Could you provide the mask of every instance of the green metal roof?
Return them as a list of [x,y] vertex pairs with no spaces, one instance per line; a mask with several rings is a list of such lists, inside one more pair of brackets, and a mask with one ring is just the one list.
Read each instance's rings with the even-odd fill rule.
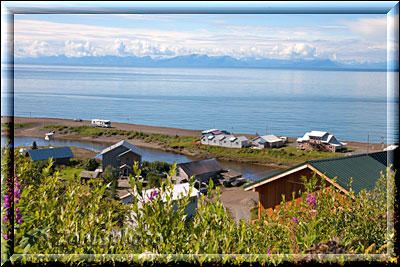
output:
[[387,156],[387,152],[377,152],[379,153],[363,154],[318,160],[310,160],[273,175],[257,181],[244,187],[247,188],[251,187],[261,182],[266,181],[291,170],[306,164],[309,164],[332,180],[335,176],[337,184],[347,190],[349,190],[349,178],[352,177],[352,190],[356,193],[360,192],[363,188],[369,190],[373,189],[380,176],[380,172],[386,173],[386,166],[382,163]]
[[363,189],[372,190],[380,176],[380,172],[386,173],[386,166],[381,163],[369,154],[362,154],[360,155],[351,156],[321,160],[314,160],[307,162],[312,166],[331,179],[337,176],[337,184],[347,190],[350,190],[349,185],[349,178],[352,177],[352,190],[356,193],[360,192]]

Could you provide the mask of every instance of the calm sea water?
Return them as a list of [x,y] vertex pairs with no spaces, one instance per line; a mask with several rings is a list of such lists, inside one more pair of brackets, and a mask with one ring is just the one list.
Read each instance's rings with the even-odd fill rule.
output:
[[[336,71],[218,68],[154,68],[120,67],[45,66],[16,65],[14,73],[14,94],[10,96],[14,101],[14,116],[20,116],[93,119],[98,118],[119,122],[202,130],[212,128],[219,128],[238,134],[242,133],[259,134],[272,133],[285,136],[300,137],[306,132],[313,130],[327,131],[335,135],[339,140],[367,142],[369,135],[369,141],[380,143],[383,135],[385,142],[398,140],[398,128],[397,121],[387,121],[387,72]],[[11,102],[10,98],[3,94],[2,99]]]

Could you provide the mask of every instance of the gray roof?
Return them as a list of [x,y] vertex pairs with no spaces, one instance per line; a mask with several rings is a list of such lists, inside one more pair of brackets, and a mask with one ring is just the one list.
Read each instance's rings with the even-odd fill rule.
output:
[[130,150],[139,155],[142,155],[143,153],[143,151],[139,148],[124,140],[121,141],[111,146],[104,149],[100,152],[100,155],[102,155],[118,147],[122,146]]
[[240,136],[236,138],[240,141],[248,141],[248,139],[244,136]]
[[195,175],[199,175],[211,172],[215,172],[218,171],[223,170],[222,166],[213,158],[208,159],[191,162],[183,163],[178,164],[177,166],[182,168],[183,170],[189,177]]
[[74,155],[71,150],[70,147],[59,147],[55,148],[51,148],[39,149],[30,150],[27,152],[31,158],[31,159],[35,161],[38,160],[47,160],[51,157],[54,159],[65,158],[69,158],[74,157]]
[[83,178],[98,178],[100,173],[100,172],[96,170],[97,171],[81,171],[80,175],[82,179]]
[[278,137],[272,134],[269,135],[267,135],[259,136],[252,140],[254,141],[252,142],[256,142],[257,139],[261,139],[258,143],[262,144],[263,143],[268,142],[270,143],[282,141],[283,140]]

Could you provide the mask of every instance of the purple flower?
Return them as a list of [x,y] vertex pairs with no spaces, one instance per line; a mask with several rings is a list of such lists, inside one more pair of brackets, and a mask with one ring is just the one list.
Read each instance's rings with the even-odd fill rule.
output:
[[4,237],[5,240],[8,240],[9,239],[9,235],[5,234]]
[[17,213],[20,212],[20,208],[17,208],[16,211]]
[[313,193],[312,195],[309,195],[306,200],[307,203],[308,201],[308,204],[314,208],[315,208],[316,204],[316,197]]
[[3,218],[4,222],[8,222],[7,221],[9,218],[6,216]]
[[153,200],[153,198],[154,198],[159,195],[158,194],[157,190],[153,190],[150,195],[149,200]]
[[21,224],[22,223],[22,219],[19,219],[18,222],[18,224]]
[[296,224],[300,224],[299,223],[296,217],[291,217],[293,218],[289,221],[291,222],[295,222]]
[[271,251],[269,247],[268,250],[268,256],[271,256]]

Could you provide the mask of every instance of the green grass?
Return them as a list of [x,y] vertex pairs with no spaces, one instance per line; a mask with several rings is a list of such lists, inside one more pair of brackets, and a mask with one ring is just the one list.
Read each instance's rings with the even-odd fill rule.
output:
[[[24,127],[28,127],[29,125],[29,123],[14,123],[14,129],[22,128]],[[10,122],[4,122],[6,123],[1,123],[1,130],[9,130],[10,128]]]
[[334,153],[315,151],[310,152],[299,150],[294,147],[287,147],[268,149],[234,148],[206,145],[196,145],[192,143],[200,138],[196,136],[185,136],[158,134],[150,134],[141,132],[124,130],[97,128],[99,127],[87,126],[70,127],[59,125],[49,125],[45,127],[51,129],[56,129],[60,131],[75,133],[79,135],[95,137],[102,136],[113,136],[117,135],[126,137],[128,139],[140,139],[150,143],[157,143],[173,149],[181,149],[185,148],[194,151],[208,152],[213,156],[229,157],[235,159],[244,159],[261,163],[285,164],[290,165],[297,164],[308,160],[329,158],[343,156],[343,153]]
[[81,171],[85,171],[85,169],[81,168],[70,168],[66,167],[68,168],[62,168],[62,169],[58,171],[60,171],[60,175],[59,177],[63,179],[69,180],[74,179],[74,175],[76,174],[76,175],[79,179]]

